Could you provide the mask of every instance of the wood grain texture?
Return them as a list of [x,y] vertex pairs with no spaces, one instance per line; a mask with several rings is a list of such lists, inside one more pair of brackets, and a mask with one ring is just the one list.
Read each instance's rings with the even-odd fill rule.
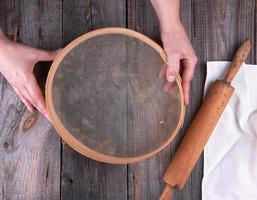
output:
[[91,8],[91,29],[93,30],[98,28],[111,27],[126,27],[126,0],[91,0],[90,6]]
[[[159,153],[159,154],[139,163],[130,165],[128,167],[128,199],[147,200],[152,199],[158,199],[160,193],[163,187],[162,178],[164,171],[168,165],[170,157],[170,149],[166,147],[166,149]],[[127,7],[128,13],[128,27],[136,30],[148,36],[156,41],[160,43],[159,26],[158,20],[150,1],[146,0],[142,1],[138,1],[130,0]]]
[[[190,107],[187,109],[186,120],[185,118],[184,128],[180,132],[175,141],[173,141],[170,147],[166,149],[155,157],[130,167],[129,175],[130,185],[129,189],[130,193],[130,199],[157,199],[164,186],[162,180],[162,176],[167,167],[172,154],[174,153],[176,148],[180,142],[183,136],[184,131],[188,126],[197,108],[200,104],[202,94],[202,90],[198,89],[203,87],[203,79],[201,78],[196,81],[199,81],[196,86],[193,86],[191,93],[197,93],[195,96],[191,95]],[[137,1],[131,1],[130,7],[128,7],[128,13],[131,13],[132,16],[127,16],[131,18],[131,26],[141,24],[144,27],[138,31],[143,31],[147,35],[154,38],[157,33],[159,37],[158,22],[151,6],[148,1],[141,1],[141,4]],[[182,192],[175,191],[174,199],[196,199],[200,198],[200,184],[201,179],[197,178],[202,176],[202,161],[197,165],[197,169],[193,173],[193,177],[195,174],[195,178],[190,178],[189,182],[186,186]],[[194,12],[192,10],[192,6],[190,1],[181,1],[181,17],[186,29],[189,34],[189,36],[193,35],[191,26],[193,23],[192,19],[193,19]],[[204,72],[201,68],[197,76],[202,76]],[[154,39],[160,42],[160,38],[156,38]],[[194,194],[193,198],[191,193],[193,190],[195,194]],[[156,26],[156,29],[151,28]],[[129,11],[130,8],[133,11]]]
[[145,0],[141,1],[133,0],[127,0],[127,26],[132,29],[145,34],[151,38],[158,43],[161,44],[161,41],[159,31],[159,22],[155,12],[150,2],[150,1]]
[[[208,15],[207,23],[208,25],[207,30],[208,60],[231,60],[235,51],[241,43],[249,38],[254,45],[256,37],[255,20],[254,18],[256,14],[256,1],[252,0],[228,0],[224,1],[208,1],[207,8],[209,10]],[[254,63],[254,51],[251,51],[246,63]]]
[[[195,69],[194,77],[191,83],[190,96],[190,102],[188,107],[187,105],[186,115],[183,127],[178,136],[176,141],[171,145],[171,150],[172,154],[170,160],[172,158],[177,148],[184,136],[186,132],[202,101],[204,81],[205,81],[205,70],[207,57],[206,52],[207,51],[206,46],[206,19],[207,15],[206,6],[206,1],[186,1],[181,1],[181,19],[186,29],[195,51],[198,58],[198,62]],[[178,200],[201,199],[201,180],[203,168],[203,157],[201,157],[194,168],[194,169],[185,186],[182,191],[178,190],[175,190],[173,198]]]
[[[0,156],[1,160],[0,175],[0,199],[58,199],[60,195],[60,140],[48,121],[36,112],[32,114],[28,112],[5,79],[1,75],[0,80],[0,107],[1,111],[0,116]],[[61,7],[58,1],[52,1],[47,4],[42,1],[27,1],[1,1],[0,9],[4,16],[1,20],[1,26],[8,35],[12,35],[14,24],[18,24],[20,28],[21,40],[25,43],[36,47],[51,48],[55,48],[60,45],[61,33]],[[55,18],[55,21],[50,20]]]
[[[80,155],[65,144],[63,146],[61,185],[61,199],[75,199],[73,200],[85,199],[91,200],[98,199],[109,199],[118,200],[127,198],[127,165],[112,165],[101,163]],[[70,23],[78,22],[77,26],[80,26],[79,30],[82,32],[87,32],[88,30],[111,26],[117,26],[126,27],[126,4],[125,0],[100,1],[94,0],[90,2],[90,18],[85,20],[82,16],[77,15],[74,20],[74,15],[68,15]],[[88,13],[88,8],[85,4],[83,5],[84,0],[78,0],[75,5],[70,1],[64,1],[63,8],[64,14],[69,6],[77,6],[73,9],[78,10],[82,13]],[[63,27],[63,33],[64,31],[63,40],[69,43],[70,35],[76,35],[76,29],[70,29],[68,23],[64,22]],[[90,23],[86,22],[90,21]]]
[[[194,77],[191,84],[190,99],[190,103],[187,109],[187,118],[184,125],[183,136],[190,125],[193,118],[197,112],[201,104],[203,96],[203,90],[206,72],[207,51],[206,42],[207,44],[206,37],[207,24],[206,20],[208,15],[207,5],[207,1],[199,0],[201,1],[191,1],[191,41],[194,49],[198,58],[198,62],[195,69]],[[177,199],[201,199],[201,179],[198,178],[203,176],[203,156],[201,156],[199,160],[195,166],[194,169],[185,186],[182,193],[178,194],[179,198]]]
[[63,0],[63,11],[62,9],[63,17],[63,31],[62,29],[63,35],[63,43],[64,47],[66,45],[74,39],[83,34],[91,30],[91,13],[90,0],[75,0],[71,2],[70,0]]
[[[33,47],[41,48],[50,50],[54,50],[62,47],[62,1],[60,0],[47,1],[41,0],[34,0],[32,1],[24,0],[20,2],[20,14],[19,19],[20,39],[23,44],[27,44]],[[42,63],[37,63],[34,69],[34,72],[41,87],[42,91],[45,91],[44,84],[45,86],[46,77],[50,67],[50,62],[46,62]]]
[[[207,60],[231,60],[234,53],[239,44],[246,39],[250,38],[255,49],[248,58],[247,63],[256,63],[257,51],[256,43],[257,37],[257,16],[255,0],[181,0],[181,17],[187,31],[198,56],[198,62],[191,88],[191,94],[190,105],[188,106],[184,126],[177,138],[171,145],[159,154],[143,162],[127,166],[102,164],[82,156],[71,149],[64,143],[62,147],[62,166],[60,174],[60,154],[59,156],[60,144],[57,135],[40,116],[34,126],[36,130],[32,129],[23,134],[20,128],[22,120],[26,118],[28,113],[4,78],[0,77],[0,163],[0,199],[26,199],[35,195],[35,199],[94,199],[134,199],[138,200],[145,199],[157,199],[163,187],[162,176],[174,152],[201,103],[202,99]],[[0,4],[0,25],[10,37],[13,33],[13,24],[18,23],[21,29],[21,38],[23,43],[38,47],[54,49],[66,44],[76,37],[92,29],[110,26],[125,26],[144,33],[160,43],[160,39],[157,19],[151,5],[148,0],[108,0],[77,0],[73,1],[65,0],[44,1],[40,0],[2,0]],[[196,166],[185,187],[182,191],[175,191],[174,200],[196,200],[201,199],[201,183],[203,159],[201,159]],[[41,69],[37,74],[41,77],[48,72]],[[31,181],[36,187],[28,189]],[[47,182],[46,186],[44,181],[47,176]],[[61,175],[61,189],[59,179]],[[34,179],[30,175],[32,171]],[[40,158],[35,160],[31,158]]]

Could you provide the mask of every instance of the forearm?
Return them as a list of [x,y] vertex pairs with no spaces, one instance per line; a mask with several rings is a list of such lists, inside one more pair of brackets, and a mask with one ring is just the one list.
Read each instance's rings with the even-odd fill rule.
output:
[[180,6],[180,0],[151,0],[151,2],[156,13],[158,17],[160,23],[160,27],[162,31],[171,30],[169,29],[174,28],[181,23],[180,20],[180,16],[179,12]]
[[[182,71],[182,84],[186,105],[189,101],[189,95],[190,83],[192,79],[196,62],[197,60],[195,53],[189,39],[183,26],[180,19],[180,0],[150,0],[153,6],[159,19],[160,26],[160,30],[163,47],[166,53],[167,57],[167,63],[166,76],[168,81],[172,83],[175,79],[175,76]],[[179,69],[182,68],[182,70]]]

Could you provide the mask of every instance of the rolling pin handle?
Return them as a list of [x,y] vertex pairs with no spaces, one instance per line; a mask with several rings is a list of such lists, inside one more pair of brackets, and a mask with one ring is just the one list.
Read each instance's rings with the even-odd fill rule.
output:
[[159,196],[159,200],[171,200],[171,199],[173,192],[174,188],[168,184],[166,184],[165,188],[160,197]]
[[229,84],[230,84],[238,71],[240,67],[246,59],[251,49],[251,45],[250,40],[247,40],[240,46],[238,50],[237,50],[232,62],[231,66],[224,79],[224,83],[225,82]]

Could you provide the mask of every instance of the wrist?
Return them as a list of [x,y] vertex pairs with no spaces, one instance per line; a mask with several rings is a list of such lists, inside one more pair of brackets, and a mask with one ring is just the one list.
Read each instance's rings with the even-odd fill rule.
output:
[[8,41],[8,40],[9,39],[0,37],[0,47],[2,51],[5,51],[6,48],[8,48],[8,43],[9,45]]
[[0,40],[6,39],[6,37],[4,33],[0,27]]
[[183,25],[181,21],[179,20],[162,20],[164,21],[160,21],[160,33],[162,34],[166,33],[177,32],[181,31],[181,30],[183,27]]
[[5,49],[8,44],[8,40],[5,36],[3,37],[0,36],[0,47],[1,49]]
[[180,17],[179,10],[180,5],[179,0],[151,0],[152,6],[154,7],[154,11],[155,10],[160,22],[163,21],[172,21],[177,22],[175,21],[180,21]]
[[179,9],[179,0],[151,0],[151,2],[155,10],[159,20],[160,26],[160,31],[163,32],[167,32],[176,30],[180,30],[182,25],[180,18]]
[[0,46],[1,48],[5,47],[8,43],[9,40],[5,35],[1,28],[0,29]]

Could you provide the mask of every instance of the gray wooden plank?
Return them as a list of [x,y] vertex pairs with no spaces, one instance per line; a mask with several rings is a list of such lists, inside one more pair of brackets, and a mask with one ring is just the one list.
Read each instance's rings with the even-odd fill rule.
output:
[[[127,198],[127,165],[113,165],[101,163],[88,158],[79,154],[73,150],[65,143],[63,145],[61,189],[61,199],[77,199],[75,200],[84,199],[116,199],[118,200]],[[94,29],[111,26],[126,26],[126,3],[124,0],[100,1],[95,0],[90,2],[90,8],[89,5],[89,1],[76,0],[75,3],[68,1],[64,1],[63,8],[63,16],[67,16],[66,20],[63,20],[63,39],[66,43],[70,41],[76,36],[84,32]],[[73,11],[74,12],[84,13],[82,16],[76,14],[70,15],[68,14]],[[72,29],[69,27],[71,23],[74,23]],[[68,9],[72,6],[73,10]]]
[[127,27],[147,35],[148,36],[158,43],[161,44],[161,40],[159,32],[159,22],[155,12],[150,2],[145,0],[141,1],[132,0],[128,0],[127,3]]
[[[58,141],[58,137],[48,121],[47,121],[40,115],[36,113],[29,113],[15,94],[10,85],[3,79],[1,81],[1,128],[0,126],[1,134],[1,183],[1,187],[2,189],[0,195],[2,199],[57,199],[59,196],[59,165],[58,158],[60,157]],[[29,120],[35,121],[32,127],[28,129]]]
[[[23,44],[29,45],[33,47],[41,48],[50,50],[54,50],[62,47],[62,1],[60,0],[49,1],[49,2],[41,0],[40,1],[34,0],[32,1],[24,0],[19,2],[21,11],[20,12],[20,16],[17,18],[19,19],[20,39]],[[45,86],[46,79],[50,66],[50,62],[37,63],[34,69],[34,72],[43,92],[45,90],[44,86]]]
[[[62,197],[66,199],[127,199],[127,186],[128,188],[128,199],[156,199],[163,188],[162,175],[168,164],[171,156],[174,152],[191,120],[198,108],[202,99],[202,92],[205,75],[205,60],[224,60],[231,59],[236,48],[244,39],[249,38],[256,43],[256,27],[257,19],[255,0],[235,1],[230,0],[218,1],[193,0],[191,1],[182,1],[181,3],[182,20],[190,36],[199,60],[192,85],[190,105],[187,110],[185,125],[177,139],[171,146],[158,155],[138,164],[128,166],[128,177],[126,166],[109,165],[96,162],[79,155],[64,144],[63,149],[62,186]],[[11,198],[32,196],[36,194],[42,194],[42,190],[46,191],[44,196],[33,196],[45,199],[57,198],[59,184],[58,165],[58,137],[45,121],[39,117],[35,125],[25,134],[20,128],[29,114],[5,80],[1,76],[1,98],[0,108],[6,111],[1,112],[0,160],[3,164],[0,168],[1,186],[0,195]],[[42,1],[38,4],[34,1],[22,1],[20,5],[19,1],[0,1],[0,25],[8,35],[12,35],[14,23],[22,24],[21,37],[23,42],[37,47],[50,48],[57,48],[61,45],[60,35],[61,31],[60,12],[60,3],[56,2]],[[71,2],[64,1],[63,23],[67,23],[63,28],[63,45],[67,43],[77,36],[93,28],[112,26],[125,26],[124,17],[124,11],[116,10],[114,3],[118,3],[118,8],[124,9],[125,3],[120,1],[102,2],[96,1],[92,2],[92,20],[88,1],[78,1]],[[148,1],[142,1],[128,0],[128,27],[135,29],[148,35],[160,43],[158,28],[158,21]],[[174,199],[200,199],[200,188],[202,165],[202,159],[197,165],[184,190],[175,192]],[[31,174],[40,177],[35,179],[31,176],[27,179],[21,180],[20,175],[37,166]],[[30,161],[24,162],[27,158],[19,151],[34,152],[33,157],[37,162]],[[22,188],[27,187],[29,183],[37,184],[39,187],[31,188],[21,196]],[[256,62],[256,44],[248,60],[251,63]],[[58,20],[52,16],[58,9],[57,15]],[[41,167],[38,167],[38,163],[43,163]],[[20,6],[23,12],[20,16]],[[24,17],[24,11],[29,12]],[[43,145],[37,147],[38,142]],[[40,187],[46,183],[47,187]],[[51,183],[57,183],[54,187]],[[128,178],[128,185],[125,179]],[[48,21],[53,25],[48,25]]]
[[52,49],[56,49],[61,47],[62,43],[61,33],[62,27],[62,1],[60,0],[47,1],[35,0],[32,1],[24,0],[20,2],[20,8],[21,10],[19,18],[20,20],[19,26],[20,32],[20,38],[22,43],[39,48]]
[[[206,59],[205,34],[205,25],[206,27],[205,18],[205,12],[206,6],[205,1],[181,1],[181,19],[189,37],[194,48],[199,61],[196,66],[194,77],[191,84],[190,95],[190,102],[186,109],[186,112],[184,124],[176,140],[171,145],[172,154],[171,159],[180,143],[185,135],[188,128],[202,101],[203,87],[205,75],[205,66],[204,64]],[[176,190],[174,194],[174,199],[179,199],[183,200],[190,199],[195,199],[193,200],[201,199],[201,191],[202,165],[203,160],[202,156],[197,163],[191,175],[188,179],[186,184],[182,190]],[[199,40],[200,37],[203,40]]]
[[[206,70],[206,66],[205,62],[209,60],[231,60],[239,44],[248,38],[254,41],[254,13],[255,1],[201,1],[192,1],[193,22],[192,36],[193,45],[196,51],[199,61],[195,73],[194,79],[192,83],[191,93],[192,113],[195,113],[202,99]],[[202,173],[203,156],[202,156],[195,168],[185,188],[190,184],[192,185],[191,198],[187,197],[182,199],[200,199],[201,195],[201,184],[200,177]],[[247,61],[252,63],[253,59],[253,51]]]
[[[191,88],[191,98],[189,107],[187,109],[186,119],[184,129],[186,129],[200,105],[202,99],[206,70],[206,60],[228,60],[232,59],[234,53],[239,44],[248,38],[254,41],[254,36],[255,32],[254,25],[254,17],[255,1],[208,1],[194,0],[191,5],[192,7],[192,19],[191,40],[199,60],[196,69]],[[201,199],[201,179],[203,167],[203,155],[201,158],[195,167],[187,183],[184,188],[182,193],[178,192],[177,193],[179,199]],[[252,62],[254,53],[252,52],[247,61]]]
[[126,199],[127,193],[127,182],[126,184],[127,176],[126,165],[114,165],[106,164],[99,162],[93,160],[79,154],[73,150],[66,144],[64,144],[63,149],[62,176],[62,192],[61,199],[98,199]]
[[17,1],[13,0],[9,1],[5,0],[0,2],[1,14],[0,12],[1,27],[6,35],[7,36],[11,38],[13,36],[14,30],[14,25],[18,23],[19,22],[19,18],[18,18],[20,11],[19,3]]
[[[197,35],[198,43],[193,43],[198,49],[197,53],[200,54],[201,68],[198,65],[191,89],[191,96],[190,105],[188,106],[184,125],[176,139],[170,146],[156,156],[138,164],[130,165],[129,168],[129,199],[157,199],[162,191],[164,187],[162,179],[162,176],[168,165],[171,158],[184,135],[195,113],[201,102],[203,85],[205,74],[203,62],[206,60],[206,49],[204,45],[205,31],[205,27],[199,25],[202,23],[206,24],[204,21],[205,10],[204,3],[200,2],[202,5],[198,3],[199,8],[195,11],[194,9],[194,4],[192,7],[191,1],[181,1],[181,16],[184,26],[192,40],[194,40],[195,28],[192,20],[194,12],[198,12],[199,14],[195,20],[199,21],[197,28]],[[148,35],[158,41],[160,41],[158,28],[152,28],[154,27],[158,27],[158,21],[149,3],[148,2],[128,1],[128,23],[131,27]],[[200,199],[201,193],[202,160],[200,160],[188,181],[185,187],[182,191],[176,191],[174,195],[174,199]],[[199,41],[199,37],[203,37],[203,42]],[[203,50],[201,52],[201,46]],[[144,27],[140,29],[141,26]]]
[[[208,47],[208,60],[231,60],[236,50],[241,43],[247,39],[250,39],[254,45],[256,32],[255,29],[255,5],[256,1],[252,0],[227,0],[225,1],[208,1],[208,8],[209,11],[208,16],[208,26],[207,31],[208,39],[207,37]],[[251,63],[254,62],[254,51],[251,51],[250,55],[246,61]]]
[[[207,1],[199,0],[196,1],[192,0],[190,9],[191,11],[191,30],[192,31],[188,32],[194,49],[198,58],[198,62],[195,69],[194,77],[191,84],[190,95],[190,102],[188,107],[187,105],[187,109],[185,121],[182,131],[181,137],[186,134],[186,130],[187,130],[194,116],[199,108],[202,101],[204,84],[206,72],[205,68],[207,53],[206,55],[207,50],[206,45],[206,16],[207,14],[206,9]],[[201,199],[201,183],[203,168],[203,156],[201,156],[199,160],[196,164],[182,191],[177,191],[178,199]],[[184,18],[188,17],[188,13],[184,12]]]
[[126,1],[124,0],[92,0],[90,5],[91,7],[91,26],[92,30],[100,28],[109,27],[126,27]]
[[250,39],[252,45],[252,49],[249,56],[246,61],[246,63],[254,64],[256,61],[255,62],[256,56],[255,57],[256,39],[256,23],[255,19],[256,11],[256,1],[252,0],[242,0],[244,1],[239,1],[238,16],[238,23],[236,31],[237,31],[238,36],[236,44],[239,45],[243,42],[248,39]]
[[[154,156],[144,161],[134,164],[128,165],[128,199],[145,199],[149,200],[158,198],[164,186],[162,179],[163,174],[168,165],[171,155],[170,148],[166,148],[166,149]],[[159,22],[154,10],[149,0],[139,1],[133,0],[129,0],[127,5],[128,15],[128,27],[144,34],[148,36],[153,39],[160,44],[161,42],[159,31]]]
[[[0,182],[1,186],[0,199],[58,199],[60,195],[60,141],[58,136],[48,121],[36,112],[30,113],[26,109],[22,102],[18,98],[11,87],[1,75],[0,80],[0,92],[1,96],[0,107],[1,111],[0,116],[0,152],[1,164],[0,171],[1,180]],[[60,37],[57,33],[61,33],[61,6],[60,1],[52,1],[44,5],[44,10],[39,11],[39,6],[38,1],[1,1],[0,9],[3,14],[3,18],[1,17],[1,26],[8,35],[11,35],[13,31],[13,25],[17,23],[20,28],[21,38],[24,43],[37,47],[51,48],[55,48],[59,46]],[[38,37],[37,33],[41,35],[40,43],[38,43]],[[50,21],[50,19],[56,19],[55,23]],[[41,5],[43,5],[43,1],[40,1]],[[40,26],[38,23],[40,18]]]
[[83,0],[85,1],[77,0],[72,1],[68,0],[63,0],[63,45],[66,45],[74,39],[83,34],[91,30],[91,15],[90,0]]

